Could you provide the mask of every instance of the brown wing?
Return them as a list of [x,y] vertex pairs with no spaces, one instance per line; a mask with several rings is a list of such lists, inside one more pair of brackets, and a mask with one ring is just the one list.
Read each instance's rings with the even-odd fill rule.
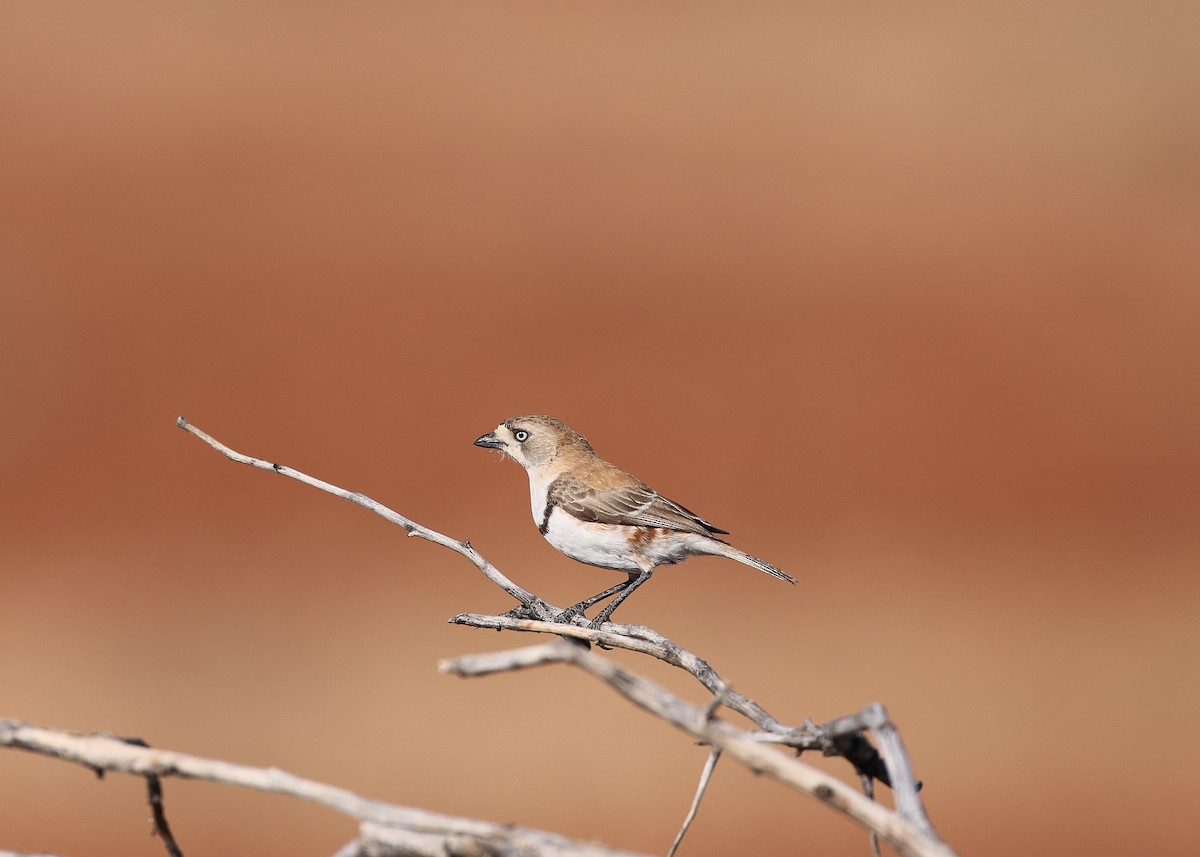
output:
[[554,480],[547,490],[547,508],[555,506],[584,521],[634,526],[648,526],[707,535],[727,532],[711,524],[681,505],[660,495],[652,489],[642,484],[626,485],[597,489],[577,478],[563,475]]

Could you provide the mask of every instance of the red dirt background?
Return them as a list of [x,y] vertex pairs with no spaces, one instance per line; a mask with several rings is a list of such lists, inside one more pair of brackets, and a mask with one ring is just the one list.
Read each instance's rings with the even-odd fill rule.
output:
[[[234,446],[369,494],[430,526],[471,541],[521,583],[564,604],[614,580],[554,553],[530,523],[524,474],[470,443],[510,414],[547,411],[589,435],[600,452],[733,532],[735,542],[799,576],[798,589],[716,558],[661,571],[618,615],[654,626],[699,654],[784,720],[825,719],[883,700],[903,730],[935,824],[962,854],[1193,854],[1196,840],[1200,503],[1200,201],[1199,16],[1183,4],[1110,3],[810,7],[688,4],[59,4],[10,2],[0,10],[0,651],[0,715],[63,728],[141,736],[156,746],[292,771],[387,800],[663,853],[687,808],[705,751],[565,668],[465,682],[436,674],[438,658],[530,642],[446,625],[449,615],[511,606],[465,562],[339,500],[224,460],[172,425],[179,413]],[[141,783],[15,752],[0,753],[0,847],[80,855],[156,855]],[[815,803],[723,763],[683,853],[868,854],[865,834]],[[186,854],[331,853],[355,831],[349,820],[284,798],[173,780],[166,785],[169,813]],[[697,702],[704,694],[662,666],[614,655]]]

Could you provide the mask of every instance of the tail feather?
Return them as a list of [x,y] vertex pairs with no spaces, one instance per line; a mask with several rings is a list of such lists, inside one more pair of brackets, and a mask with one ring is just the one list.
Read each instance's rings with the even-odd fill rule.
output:
[[723,556],[737,561],[752,567],[792,584],[797,584],[796,579],[780,569],[758,558],[736,548],[722,541],[710,539],[713,554]]

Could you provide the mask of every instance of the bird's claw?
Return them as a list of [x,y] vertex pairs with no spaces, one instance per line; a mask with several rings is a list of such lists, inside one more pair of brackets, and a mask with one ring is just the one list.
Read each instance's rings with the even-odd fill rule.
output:
[[519,604],[503,614],[502,615],[506,617],[518,619],[539,620],[545,616],[547,604],[539,599],[533,598],[527,603],[523,603]]
[[573,624],[576,617],[582,615],[582,611],[576,607],[571,607],[560,613],[551,620],[558,624]]

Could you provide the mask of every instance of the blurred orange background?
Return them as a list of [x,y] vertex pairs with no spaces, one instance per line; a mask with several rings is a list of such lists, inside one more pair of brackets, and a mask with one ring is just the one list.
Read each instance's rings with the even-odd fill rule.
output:
[[[465,682],[436,673],[438,658],[534,642],[447,625],[458,611],[501,612],[512,605],[464,560],[315,490],[228,462],[173,426],[180,413],[228,444],[367,494],[432,527],[471,542],[519,583],[562,605],[615,581],[552,551],[530,521],[524,473],[470,442],[514,413],[551,412],[590,437],[599,452],[732,532],[734,542],[797,575],[797,590],[725,560],[701,559],[661,571],[618,615],[654,627],[696,652],[784,721],[825,720],[882,700],[902,729],[934,823],[960,854],[1194,854],[1200,535],[1200,159],[1198,11],[1181,3],[818,6],[814,4],[11,3],[0,9],[0,575],[0,714],[49,726],[141,736],[155,746],[291,771],[382,799],[663,854],[687,808],[706,752],[579,673],[557,668]],[[142,783],[16,752],[0,753],[0,847],[78,855],[155,855]],[[868,854],[865,833],[819,805],[723,763],[682,853]],[[355,833],[352,821],[290,799],[170,780],[167,811],[186,854],[332,853]],[[667,667],[613,654],[697,703],[706,695]]]

